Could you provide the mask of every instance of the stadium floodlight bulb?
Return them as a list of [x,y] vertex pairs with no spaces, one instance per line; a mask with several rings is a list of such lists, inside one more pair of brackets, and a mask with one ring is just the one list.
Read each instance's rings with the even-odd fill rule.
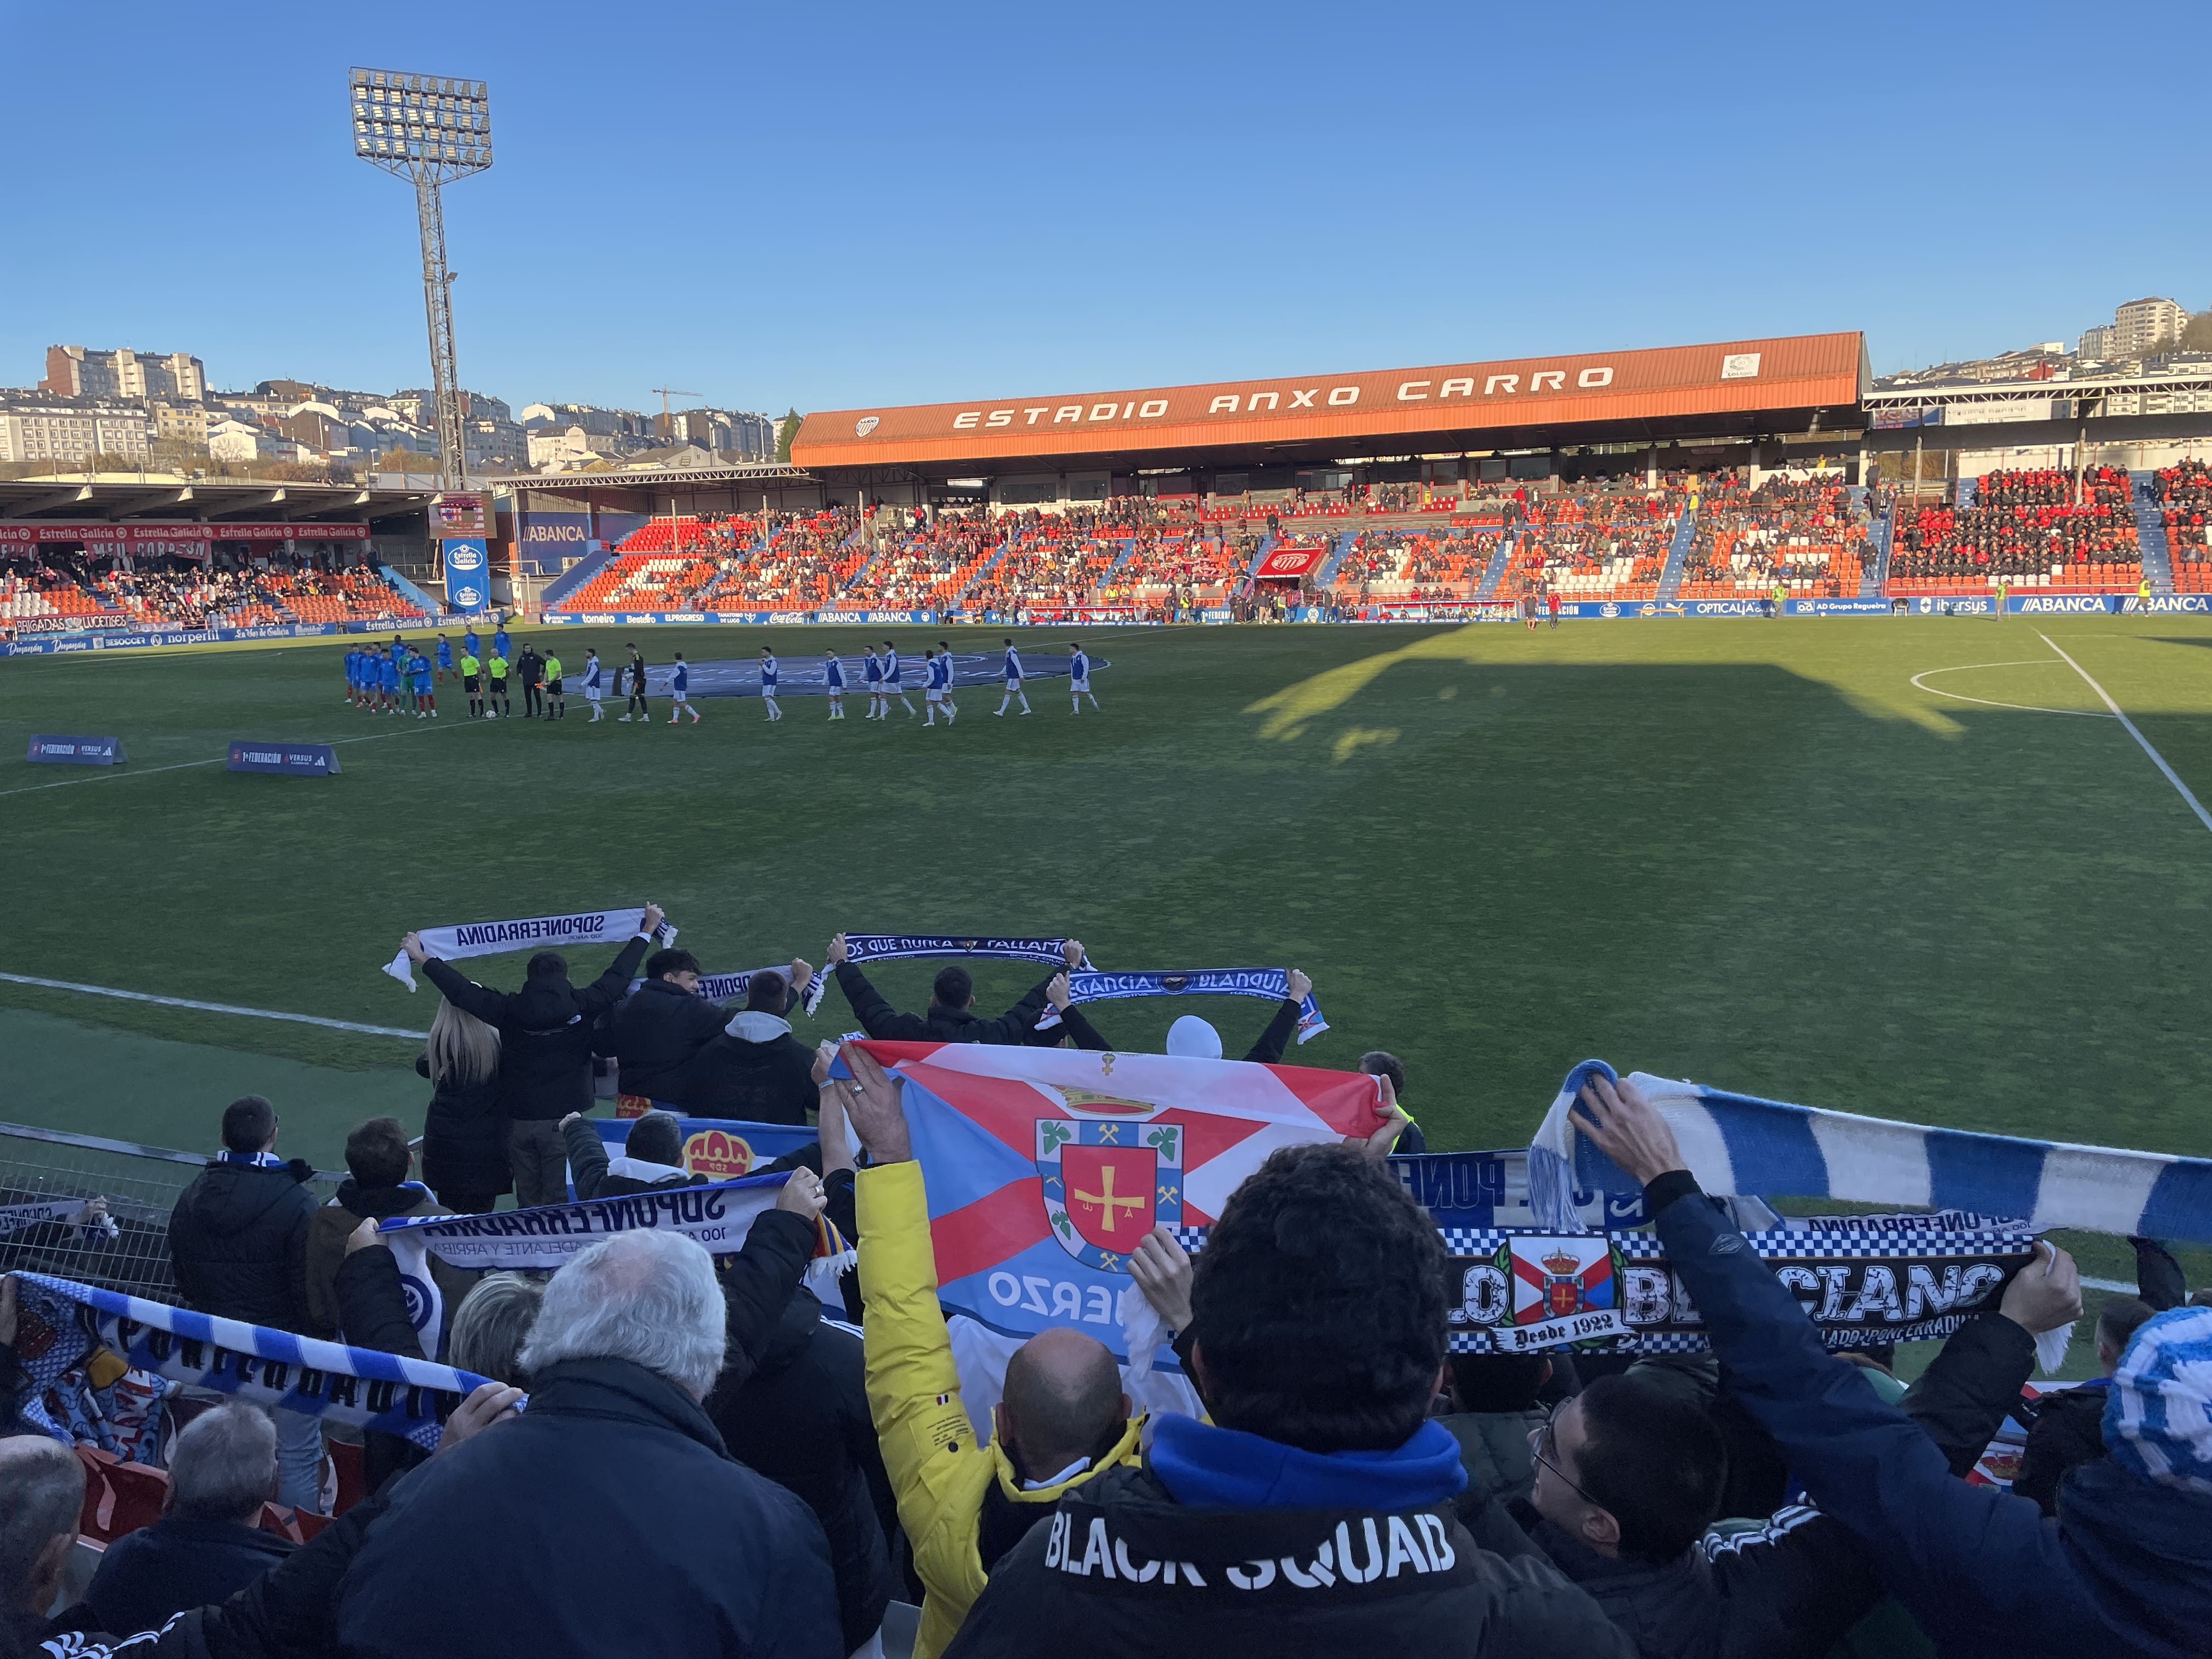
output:
[[488,86],[482,81],[400,73],[357,67],[349,76],[349,106],[356,156],[401,175],[426,173],[437,182],[480,171],[493,163]]

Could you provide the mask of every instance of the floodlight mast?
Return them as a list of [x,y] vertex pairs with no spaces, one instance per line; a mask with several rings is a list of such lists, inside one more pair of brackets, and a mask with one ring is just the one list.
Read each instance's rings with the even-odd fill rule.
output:
[[443,182],[483,171],[493,162],[487,88],[483,82],[356,68],[349,71],[351,112],[356,156],[413,182],[416,195],[431,368],[434,422],[440,446],[438,476],[441,489],[459,489],[466,483],[465,431],[456,359],[450,289],[455,276],[447,266],[441,190]]

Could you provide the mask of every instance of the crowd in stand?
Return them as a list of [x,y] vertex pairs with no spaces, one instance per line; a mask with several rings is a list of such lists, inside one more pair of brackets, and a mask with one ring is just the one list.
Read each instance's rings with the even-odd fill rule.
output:
[[[63,616],[108,626],[242,627],[276,623],[416,620],[424,615],[361,557],[258,549],[247,556],[219,550],[206,562],[165,556],[138,558],[42,550],[7,556],[0,563],[0,614],[20,628],[36,628],[38,616]],[[7,599],[39,595],[41,604],[9,605]]]
[[1922,507],[1896,529],[1888,574],[1896,592],[1991,586],[2001,579],[2009,586],[2134,588],[2142,576],[2129,476],[2117,467],[2100,466],[2084,473],[2077,495],[2072,474],[2051,470],[1991,471],[1981,478],[1968,506]]
[[2212,514],[2212,467],[2192,457],[2156,472],[2154,487],[2160,508],[2177,591],[2186,592],[2212,592],[2212,547],[2208,547],[2206,527],[2208,514]]
[[1700,493],[1694,538],[1685,563],[1682,598],[1723,599],[1746,593],[1765,598],[1778,586],[1790,597],[1842,598],[1857,594],[1869,521],[1863,511],[1854,507],[1839,474],[1816,472],[1801,479],[1778,475],[1747,489],[1738,474],[1723,473],[1705,482]]
[[[1314,1656],[1401,1650],[1528,1659],[1797,1659],[1932,1652],[2023,1659],[2201,1655],[2212,1619],[2212,1309],[2154,1241],[2137,1240],[2139,1297],[2108,1302],[2097,1324],[2098,1379],[2027,1401],[2035,1339],[2082,1311],[2074,1263],[2048,1244],[1904,1387],[1881,1352],[1831,1355],[1798,1301],[1690,1176],[1667,1122],[1631,1085],[1594,1079],[1581,1096],[1589,1139],[1633,1178],[1711,1355],[1448,1354],[1445,1251],[1437,1228],[1380,1159],[1418,1134],[1396,1104],[1366,1139],[1277,1150],[1228,1198],[1195,1261],[1163,1226],[1137,1244],[1129,1276],[1166,1331],[1205,1415],[1137,1412],[1114,1355],[1077,1328],[1057,1325],[1011,1350],[988,1437],[973,1423],[936,1286],[928,1197],[896,1084],[857,1046],[808,1048],[784,1017],[814,970],[757,973],[735,1014],[696,996],[696,962],[641,934],[580,989],[557,954],[533,957],[520,991],[495,991],[403,941],[443,999],[418,1068],[432,1085],[418,1185],[401,1124],[372,1118],[347,1139],[348,1180],[319,1206],[277,1152],[275,1109],[249,1096],[223,1113],[222,1152],[179,1200],[168,1234],[180,1291],[202,1311],[452,1364],[489,1379],[453,1413],[436,1454],[370,1432],[368,1495],[295,1548],[253,1532],[264,1498],[313,1492],[321,1458],[317,1419],[232,1403],[196,1415],[173,1443],[167,1516],[111,1546],[81,1603],[52,1612],[86,1497],[84,1463],[21,1422],[15,1279],[0,1280],[0,1655],[368,1656],[878,1654],[891,1601],[918,1602],[921,1659],[1206,1650]],[[550,1274],[457,1275],[443,1286],[445,1326],[417,1331],[380,1220],[556,1199],[659,1193],[691,1184],[671,1115],[647,1111],[611,1157],[590,1119],[595,1054],[617,1062],[622,1087],[687,1109],[817,1127],[818,1139],[776,1164],[790,1179],[732,1255],[656,1228],[609,1236]],[[945,968],[923,1013],[895,1010],[848,957],[841,935],[827,959],[860,1027],[876,1039],[1109,1048],[1057,973],[994,1019],[981,1017],[966,970]],[[824,1212],[859,1250],[835,1307],[801,1282]],[[2032,1422],[2013,1491],[1965,1480],[2010,1413]],[[1310,984],[1297,975],[1246,1060],[1279,1060]],[[1221,1058],[1219,1034],[1186,1018],[1169,1052]],[[1360,1060],[1389,1103],[1404,1091],[1403,1066],[1381,1051]]]

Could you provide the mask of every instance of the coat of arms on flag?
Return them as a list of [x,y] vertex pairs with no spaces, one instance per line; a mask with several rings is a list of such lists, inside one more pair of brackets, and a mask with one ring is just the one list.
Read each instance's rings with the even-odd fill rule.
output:
[[1102,1271],[1124,1274],[1127,1255],[1154,1224],[1180,1225],[1182,1213],[1182,1152],[1184,1133],[1179,1124],[1037,1119],[1036,1159],[1048,1219],[1061,1247],[1076,1260]]
[[1608,1240],[1604,1235],[1558,1237],[1516,1237],[1511,1247],[1514,1287],[1512,1322],[1517,1326],[1540,1323],[1615,1306],[1616,1269]]

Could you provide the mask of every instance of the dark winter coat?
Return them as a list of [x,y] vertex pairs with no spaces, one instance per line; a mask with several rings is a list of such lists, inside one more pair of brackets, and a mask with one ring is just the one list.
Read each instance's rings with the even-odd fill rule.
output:
[[2039,1401],[2013,1487],[2014,1493],[2035,1501],[2046,1516],[2057,1515],[2060,1486],[2066,1474],[2076,1467],[2106,1456],[2101,1425],[2111,1389],[2101,1381],[2042,1395]]
[[732,1388],[726,1376],[705,1405],[733,1456],[802,1498],[820,1522],[829,1542],[846,1646],[855,1650],[879,1626],[896,1585],[874,1494],[878,1486],[888,1491],[865,1389],[861,1337],[855,1329],[828,1321],[822,1304],[803,1287],[788,1301],[778,1327],[750,1380]]
[[611,1158],[597,1128],[597,1119],[580,1118],[566,1125],[563,1133],[572,1183],[579,1200],[614,1197],[663,1188],[706,1183],[708,1178],[674,1166],[665,1165],[629,1157]]
[[685,1106],[694,1115],[713,1115],[691,1104],[685,1095],[687,1069],[701,1049],[720,1033],[729,1015],[717,1005],[666,980],[653,979],[644,981],[609,1016],[600,1042],[603,1051],[611,1051],[619,1061],[619,1085],[623,1094],[643,1097],[665,1104]]
[[1441,1415],[1435,1420],[1458,1442],[1469,1488],[1458,1507],[1463,1521],[1488,1494],[1507,1502],[1528,1496],[1534,1480],[1534,1459],[1530,1434],[1543,1425],[1548,1413],[1540,1406],[1524,1411],[1473,1412]]
[[261,1578],[299,1547],[289,1540],[234,1522],[201,1520],[173,1515],[110,1543],[102,1555],[84,1598],[103,1629],[117,1632],[155,1630],[178,1611],[219,1603]]
[[[305,1334],[335,1340],[342,1327],[335,1282],[349,1238],[362,1220],[405,1215],[424,1216],[453,1214],[422,1186],[410,1182],[396,1187],[365,1188],[349,1177],[329,1203],[317,1208],[311,1217],[306,1240],[304,1283],[308,1324]],[[455,1306],[473,1284],[476,1275],[433,1258],[429,1267],[450,1307]]]
[[804,1125],[819,1097],[811,1073],[816,1051],[793,1036],[787,1021],[762,1011],[748,1011],[734,1015],[691,1061],[684,1090],[690,1112],[696,1116],[789,1125]]
[[[499,1078],[495,1076],[473,1083],[448,1082],[434,1088],[425,1114],[421,1162],[422,1180],[434,1192],[498,1196],[513,1190],[513,1176],[506,1150],[509,1121],[501,1103]],[[416,1073],[428,1080],[430,1075],[427,1054],[416,1059]]]
[[2084,1655],[2166,1659],[2203,1655],[2204,1631],[2212,1627],[2212,1497],[2148,1481],[2108,1457],[2077,1467],[2061,1483],[2058,1517],[2045,1519],[2030,1499],[1954,1478],[1946,1455],[1903,1411],[1881,1401],[1861,1370],[1828,1354],[1796,1301],[1680,1170],[1651,1182],[1644,1200],[1668,1259],[1699,1311],[1741,1398],[1779,1444],[1814,1502],[1857,1536],[1887,1586],[1947,1656],[1988,1656],[1992,1659],[2078,1659]]
[[317,1200],[305,1185],[314,1171],[301,1159],[279,1167],[214,1162],[190,1183],[173,1207],[167,1237],[177,1286],[186,1304],[198,1311],[283,1330],[303,1332],[308,1319],[304,1279],[306,1237]]
[[1041,982],[1002,1017],[986,1020],[966,1010],[950,1009],[933,1001],[923,1016],[894,1010],[854,963],[845,962],[835,969],[837,981],[867,1036],[877,1040],[927,1042],[962,1042],[1005,1045],[1024,1044],[1044,1006],[1048,981]]
[[844,1653],[829,1553],[819,1524],[799,1499],[733,1460],[701,1407],[672,1382],[623,1359],[580,1359],[551,1364],[533,1376],[529,1410],[408,1474],[392,1489],[389,1516],[368,1536],[337,1592],[336,1645],[351,1659],[466,1659],[494,1653],[555,1656],[651,1653],[658,1659],[841,1659]]
[[498,1098],[506,1116],[522,1121],[556,1121],[572,1111],[588,1112],[592,1105],[592,1059],[594,1024],[625,992],[649,943],[641,934],[627,943],[606,970],[580,991],[564,975],[528,979],[518,993],[498,992],[474,982],[439,958],[424,962],[424,973],[449,1001],[499,1029],[502,1039]]
[[1534,1550],[1511,1559],[1478,1547],[1444,1502],[1390,1513],[1329,1508],[1253,1510],[1182,1506],[1151,1468],[1111,1468],[1063,1496],[1050,1522],[1034,1527],[994,1569],[945,1658],[1127,1659],[1128,1655],[1267,1654],[1273,1659],[1340,1659],[1346,1654],[1429,1656],[1429,1659],[1573,1655],[1577,1659],[1635,1659],[1634,1652],[1593,1602]]

